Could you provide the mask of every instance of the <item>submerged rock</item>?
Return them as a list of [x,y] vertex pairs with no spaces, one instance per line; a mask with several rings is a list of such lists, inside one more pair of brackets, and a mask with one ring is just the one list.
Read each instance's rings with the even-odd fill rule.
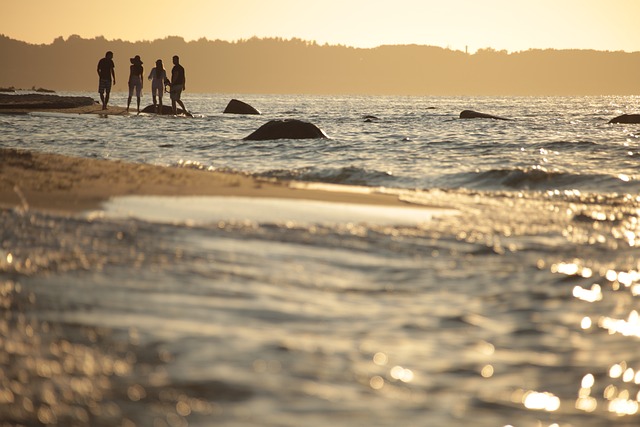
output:
[[480,112],[478,112],[471,110],[465,110],[460,113],[460,118],[463,119],[485,118],[489,119],[510,121],[511,119],[493,115]]
[[640,124],[640,114],[624,114],[622,115],[614,118],[609,121],[608,123],[614,123],[635,124]]
[[236,99],[232,99],[228,104],[223,112],[223,113],[238,114],[260,115],[262,113],[250,105],[242,101]]
[[304,139],[327,138],[327,135],[318,127],[311,123],[295,119],[285,119],[283,120],[271,120],[243,139],[246,140],[264,140],[287,139]]

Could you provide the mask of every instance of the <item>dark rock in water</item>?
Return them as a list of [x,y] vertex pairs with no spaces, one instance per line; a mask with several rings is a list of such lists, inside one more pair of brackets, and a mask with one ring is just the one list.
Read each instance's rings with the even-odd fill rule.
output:
[[228,104],[223,113],[238,114],[260,115],[262,113],[250,105],[242,101],[236,99],[232,99]]
[[172,115],[173,113],[172,107],[169,105],[163,105],[161,111],[159,111],[159,105],[155,106],[153,105],[149,105],[147,106],[141,110],[142,113],[159,114],[168,115]]
[[44,88],[41,87],[36,89],[35,86],[31,89],[34,91],[40,93],[55,93],[55,90],[48,89]]
[[463,119],[485,118],[489,119],[500,120],[506,120],[508,121],[513,119],[511,119],[497,116],[489,114],[478,112],[471,110],[465,110],[460,113],[460,118]]
[[[159,110],[159,104],[157,107],[153,105],[149,105],[140,111],[143,113],[157,114],[166,115],[173,115],[173,110],[171,105],[163,105],[160,113]],[[191,113],[183,111],[181,108],[177,108],[177,113],[192,117]]]
[[285,119],[283,120],[271,120],[243,139],[246,140],[264,140],[287,139],[302,139],[327,138],[327,135],[318,127],[311,123],[295,119]]
[[634,124],[640,124],[640,114],[625,114],[620,116],[619,116],[612,119],[607,123],[613,123]]

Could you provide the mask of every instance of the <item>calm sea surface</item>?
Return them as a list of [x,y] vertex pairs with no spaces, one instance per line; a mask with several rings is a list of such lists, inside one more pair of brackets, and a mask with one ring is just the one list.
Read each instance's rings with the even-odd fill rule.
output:
[[[0,115],[0,146],[94,158],[239,171],[262,177],[377,187],[419,204],[449,209],[444,214],[415,219],[398,212],[357,211],[328,213],[323,205],[256,205],[252,216],[252,201],[211,199],[115,200],[103,211],[70,218],[32,212],[0,211],[0,362],[0,420],[12,424],[190,426],[637,426],[640,422],[640,251],[640,125],[609,125],[611,117],[640,111],[640,97],[523,98],[364,97],[186,94],[185,103],[195,119],[150,116]],[[327,140],[246,141],[242,139],[269,119],[294,118],[314,122],[331,137]],[[261,116],[239,116],[220,113],[234,96],[261,110]],[[508,121],[458,119],[466,108],[515,119]],[[111,103],[126,105],[125,94],[116,93]],[[122,202],[131,215],[116,212]]]

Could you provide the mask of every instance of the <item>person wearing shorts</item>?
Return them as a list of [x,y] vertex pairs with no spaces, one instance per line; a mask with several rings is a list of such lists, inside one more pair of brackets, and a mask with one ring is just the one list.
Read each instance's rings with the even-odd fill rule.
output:
[[115,72],[115,65],[113,61],[113,52],[109,51],[105,55],[98,63],[97,68],[97,72],[99,76],[99,86],[98,91],[100,95],[103,110],[106,110],[109,99],[111,87],[116,83]]
[[140,112],[140,103],[141,95],[143,84],[143,63],[139,55],[134,56],[136,57],[130,59],[132,65],[130,67],[130,73],[128,85],[129,87],[129,92],[127,104],[127,111],[128,113],[134,90],[136,94],[137,100],[137,109],[138,115]]
[[[163,95],[165,84],[167,80],[166,72],[163,65],[163,61],[159,58],[156,62],[156,67],[152,69],[148,77],[148,79],[152,81],[152,95],[154,108],[158,114],[162,114],[163,106]],[[159,101],[159,109],[158,106],[157,101]]]
[[170,97],[172,104],[173,114],[177,115],[177,103],[181,106],[185,114],[189,114],[188,113],[185,106],[181,99],[181,95],[182,91],[186,89],[186,83],[185,70],[179,62],[179,57],[176,55],[172,57],[174,66],[172,69],[171,82]]

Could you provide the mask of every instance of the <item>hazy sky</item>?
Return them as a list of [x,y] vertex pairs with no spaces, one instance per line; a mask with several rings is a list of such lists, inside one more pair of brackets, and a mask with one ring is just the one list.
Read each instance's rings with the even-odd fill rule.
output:
[[77,34],[87,39],[102,35],[108,39],[151,40],[173,35],[192,40],[202,38],[234,41],[253,37],[295,37],[320,43],[339,44],[357,47],[373,47],[385,44],[424,44],[464,50],[467,45],[470,52],[486,47],[513,52],[532,48],[581,49],[640,51],[640,0],[329,0],[10,0],[2,3],[0,18],[0,34],[32,43],[51,43],[55,37]]

